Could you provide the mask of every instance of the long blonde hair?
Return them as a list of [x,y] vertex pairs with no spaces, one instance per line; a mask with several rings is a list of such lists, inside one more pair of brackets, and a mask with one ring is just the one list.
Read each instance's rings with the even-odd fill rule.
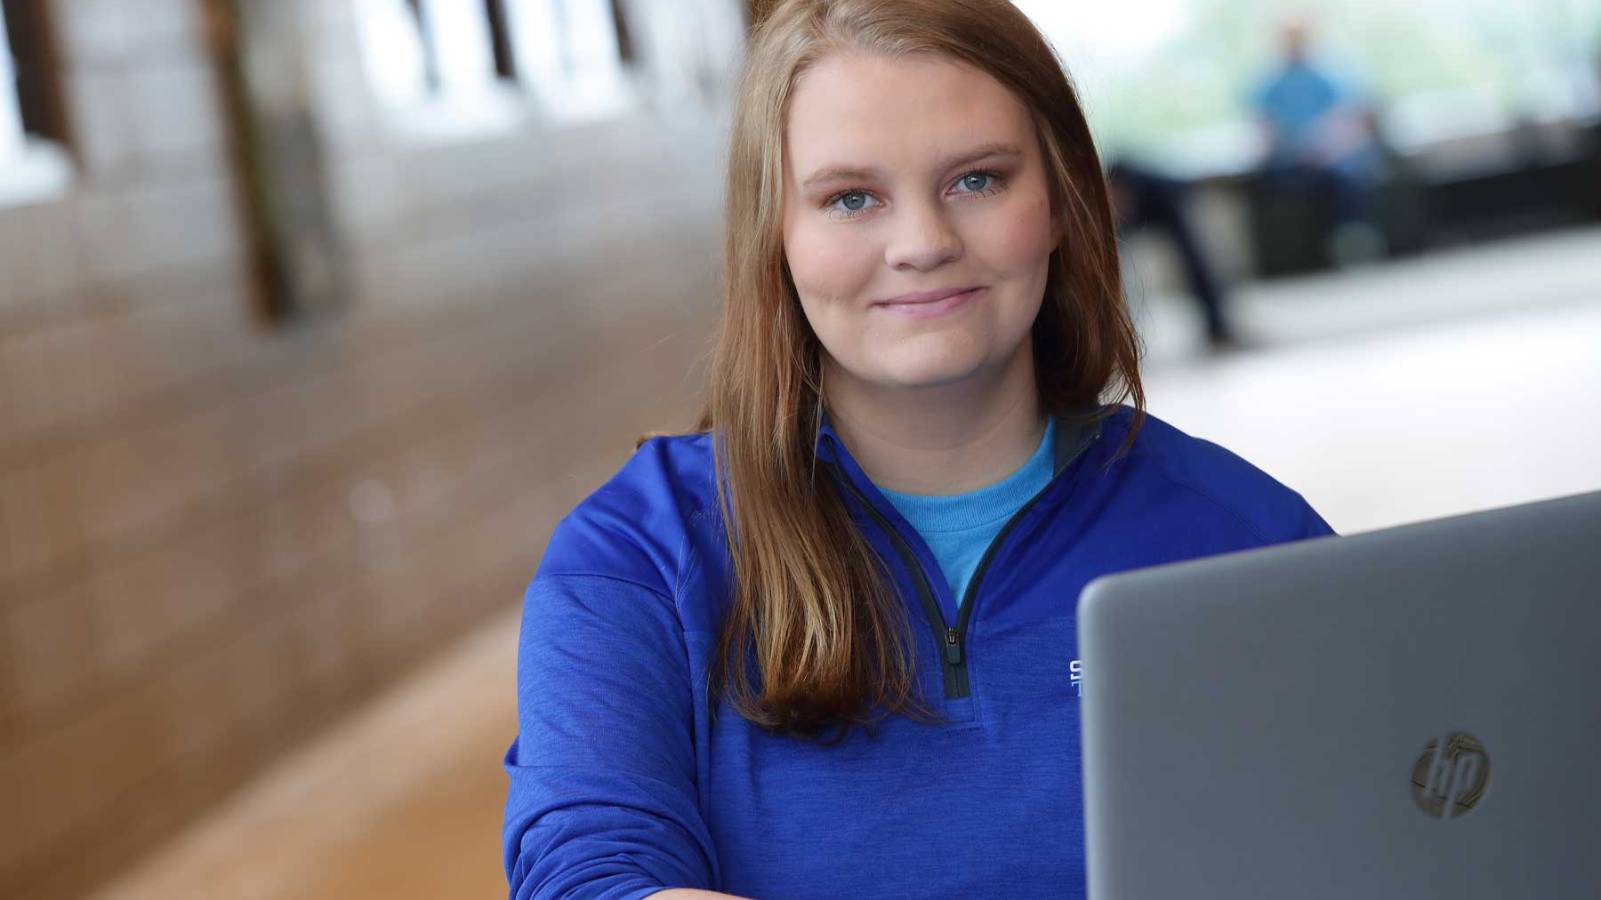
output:
[[[927,722],[939,719],[918,696],[905,605],[895,596],[888,570],[855,527],[829,475],[816,476],[814,444],[823,407],[818,341],[807,322],[788,274],[782,245],[783,137],[791,92],[799,74],[829,52],[854,50],[893,55],[934,52],[974,66],[1010,89],[1031,111],[1064,237],[1050,259],[1045,299],[1031,333],[1042,409],[1064,417],[1089,408],[1098,419],[1132,395],[1137,413],[1120,452],[1127,450],[1143,418],[1144,398],[1138,372],[1139,344],[1123,298],[1114,225],[1102,170],[1073,86],[1051,48],[1026,17],[1006,0],[777,0],[758,15],[736,100],[727,175],[724,304],[710,367],[706,405],[694,431],[712,434],[719,501],[732,564],[734,594],[717,642],[709,688],[727,693],[738,714],[772,732],[813,739],[832,728],[838,741],[857,723],[868,728],[888,712]],[[761,686],[752,687],[750,664],[754,664]],[[1116,399],[1099,402],[1113,388]]]

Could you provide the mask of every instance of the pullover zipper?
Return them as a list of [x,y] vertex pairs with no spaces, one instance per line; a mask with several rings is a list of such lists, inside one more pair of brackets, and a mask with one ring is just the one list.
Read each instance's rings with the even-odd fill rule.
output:
[[919,595],[936,641],[944,649],[942,654],[945,698],[956,699],[970,696],[971,689],[965,650],[965,635],[978,587],[995,554],[1018,522],[1052,487],[1056,482],[1100,435],[1098,428],[1096,434],[1043,487],[1010,517],[986,549],[969,583],[959,610],[956,625],[947,626],[924,571],[904,537],[833,462],[825,462],[839,481],[845,485],[891,540],[904,564],[914,575]]
[[925,572],[902,535],[888,520],[833,463],[826,463],[839,481],[846,486],[890,539],[903,563],[914,576],[920,599],[933,630],[936,642],[943,642],[945,647],[943,671],[944,677],[944,693],[947,698],[966,696],[966,674],[962,659],[962,647],[961,636],[956,630],[945,626],[944,617],[934,597]]

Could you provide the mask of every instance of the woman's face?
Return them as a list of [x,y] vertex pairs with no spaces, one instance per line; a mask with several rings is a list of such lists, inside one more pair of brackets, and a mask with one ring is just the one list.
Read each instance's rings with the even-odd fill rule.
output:
[[959,62],[933,55],[898,58],[843,52],[824,58],[801,77],[793,93],[785,137],[783,240],[788,267],[806,316],[831,362],[828,377],[854,379],[866,387],[923,387],[949,384],[1000,371],[1019,354],[1031,352],[1029,334],[1043,298],[1049,258],[1057,243],[1043,163],[1029,110],[993,77]]

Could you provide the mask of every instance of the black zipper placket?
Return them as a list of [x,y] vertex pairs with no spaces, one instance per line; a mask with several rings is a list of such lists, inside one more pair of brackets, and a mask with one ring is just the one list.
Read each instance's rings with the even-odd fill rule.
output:
[[956,626],[946,629],[945,640],[945,656],[947,664],[956,668],[958,692],[950,697],[967,697],[971,692],[966,661],[965,646],[966,627],[973,609],[978,588],[994,556],[1014,527],[1051,488],[1063,473],[1058,474],[1013,514],[989,544],[969,582],[958,612]]
[[951,629],[946,628],[942,612],[939,608],[925,572],[902,535],[888,520],[833,463],[826,463],[839,481],[846,486],[890,539],[902,561],[915,578],[921,602],[931,625],[936,643],[946,647],[943,657],[944,692],[947,698],[966,695],[957,692],[958,685],[966,682],[965,667],[961,667],[960,639],[955,640],[956,656],[952,657],[947,643]]
[[[915,575],[921,600],[933,631],[936,644],[940,646],[946,699],[956,699],[970,696],[971,690],[965,651],[966,627],[971,615],[978,587],[995,554],[1015,526],[1073,465],[1082,449],[1042,488],[1012,515],[988,546],[969,583],[959,610],[956,626],[947,626],[928,581],[926,573],[902,535],[888,520],[833,463],[826,463],[891,539],[904,563]],[[1098,430],[1091,442],[1100,437]]]

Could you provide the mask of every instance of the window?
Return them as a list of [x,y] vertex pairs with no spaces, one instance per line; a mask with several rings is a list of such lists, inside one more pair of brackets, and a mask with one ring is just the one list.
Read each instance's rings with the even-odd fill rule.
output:
[[468,97],[490,93],[512,74],[504,31],[504,17],[500,0],[472,3],[461,0],[357,0],[356,9],[368,75],[376,93],[383,99],[396,104],[422,101],[436,96]]
[[634,37],[623,17],[621,0],[356,0],[356,11],[369,81],[379,99],[402,110],[429,105],[434,131],[441,120],[506,109],[510,94],[531,95],[541,112],[565,121],[609,115],[626,106],[634,95],[629,70],[635,54]]
[[1266,0],[1249,4],[1228,0],[1125,0],[1115,5],[1064,4],[1054,0],[1014,0],[1058,47],[1080,87],[1090,121],[1103,150],[1131,149],[1165,155],[1181,167],[1183,158],[1246,159],[1254,132],[1244,103],[1250,87],[1274,58],[1277,29],[1284,14],[1312,8],[1315,44],[1338,60],[1355,63],[1388,107],[1387,117],[1397,143],[1419,145],[1460,132],[1505,126],[1520,116],[1534,119],[1596,115],[1601,109],[1591,62],[1601,35],[1601,5],[1592,0],[1421,0],[1406,4],[1376,5],[1364,0],[1329,0],[1314,7],[1294,0]]
[[401,0],[358,0],[355,6],[367,75],[373,91],[380,99],[391,102],[401,102],[421,99],[428,93],[430,80],[416,8]]
[[16,101],[16,65],[11,59],[11,38],[6,35],[5,22],[5,6],[0,6],[0,159],[22,152],[22,112]]
[[0,5],[0,159],[19,155],[23,147],[24,133],[18,99],[16,70],[5,20],[4,7]]
[[642,17],[633,41],[639,51],[641,67],[648,73],[648,90],[661,102],[668,104],[688,102],[721,104],[720,94],[734,83],[744,50],[746,24],[743,3],[736,0],[678,0],[672,4],[644,4],[630,7]]
[[369,83],[377,99],[389,108],[388,124],[406,136],[423,140],[446,139],[492,133],[514,127],[524,114],[517,93],[503,0],[355,0],[356,23]]
[[500,79],[495,63],[489,21],[483,4],[456,0],[407,0],[421,35],[428,83],[432,90],[460,97],[481,95],[492,91]]
[[28,202],[60,192],[69,182],[71,166],[63,146],[66,134],[60,104],[50,77],[48,33],[44,28],[43,5],[39,0],[0,0],[0,206]]
[[624,34],[619,28],[619,10],[611,0],[508,0],[510,34],[522,80],[551,115],[563,119],[588,118],[612,113],[627,101],[629,90],[624,61]]

